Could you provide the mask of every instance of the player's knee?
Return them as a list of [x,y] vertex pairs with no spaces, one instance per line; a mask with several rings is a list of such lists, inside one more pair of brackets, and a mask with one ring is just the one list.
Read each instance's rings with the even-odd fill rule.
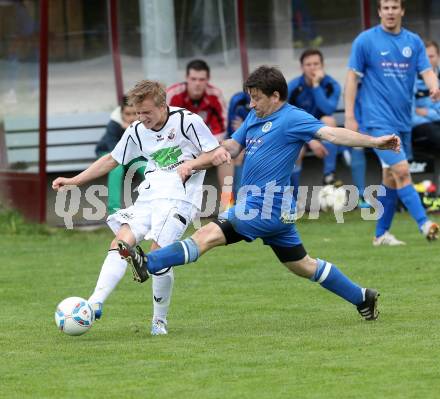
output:
[[408,165],[406,161],[405,163],[400,163],[394,166],[393,165],[392,171],[394,178],[400,186],[401,185],[405,185],[410,183],[411,181],[411,177]]

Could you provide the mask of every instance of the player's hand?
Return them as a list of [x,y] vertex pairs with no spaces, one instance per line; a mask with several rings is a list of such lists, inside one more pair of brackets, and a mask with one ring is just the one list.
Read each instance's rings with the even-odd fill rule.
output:
[[401,141],[399,137],[397,135],[393,134],[392,135],[388,135],[375,138],[376,143],[375,148],[376,148],[384,150],[392,150],[395,152],[400,152]]
[[192,174],[193,169],[192,168],[192,164],[189,162],[191,161],[186,161],[177,167],[177,173],[183,182],[185,182]]
[[325,74],[323,69],[316,69],[318,70],[314,71],[312,81],[312,85],[315,87],[319,86],[321,82],[325,75]]
[[212,161],[213,166],[217,166],[221,165],[225,163],[230,164],[231,162],[231,155],[222,145],[215,150],[211,163]]
[[72,178],[58,177],[52,183],[52,189],[56,191],[61,191],[63,190],[65,186],[72,185],[73,185],[73,183]]
[[430,90],[430,97],[432,101],[439,101],[440,99],[440,89],[438,88],[434,90]]
[[323,158],[327,156],[328,154],[328,152],[326,148],[320,141],[316,140],[311,140],[308,144],[309,147],[316,157],[321,158]]
[[359,125],[357,121],[354,117],[347,117],[345,118],[344,127],[346,128],[353,131],[357,132],[359,128]]

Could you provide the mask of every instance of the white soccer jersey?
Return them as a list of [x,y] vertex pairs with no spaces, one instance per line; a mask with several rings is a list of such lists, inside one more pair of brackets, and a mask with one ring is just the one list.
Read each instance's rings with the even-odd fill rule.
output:
[[204,170],[195,172],[184,184],[175,169],[184,161],[193,159],[203,152],[208,152],[219,146],[218,142],[200,117],[183,108],[169,107],[168,114],[168,119],[162,129],[158,131],[148,129],[139,121],[134,122],[124,133],[121,139],[111,153],[112,157],[119,163],[124,165],[141,156],[147,159],[148,163],[145,172],[145,180],[139,187],[139,196],[144,200],[166,198],[186,201],[191,203],[200,209],[202,198],[202,186],[205,174]]

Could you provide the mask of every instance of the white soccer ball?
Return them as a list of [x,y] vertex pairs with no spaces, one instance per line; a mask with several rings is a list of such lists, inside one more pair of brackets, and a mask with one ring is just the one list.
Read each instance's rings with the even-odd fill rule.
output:
[[69,297],[60,302],[57,307],[55,313],[55,321],[59,330],[69,335],[76,336],[86,333],[91,327],[94,321],[94,313],[88,301],[80,297]]
[[319,199],[320,209],[325,212],[330,211],[339,211],[343,209],[347,202],[347,194],[346,190],[342,187],[337,188],[332,185],[325,185],[319,192]]
[[325,212],[329,211],[333,209],[334,201],[334,195],[335,187],[332,185],[325,185],[319,192],[319,200],[320,210],[324,211]]

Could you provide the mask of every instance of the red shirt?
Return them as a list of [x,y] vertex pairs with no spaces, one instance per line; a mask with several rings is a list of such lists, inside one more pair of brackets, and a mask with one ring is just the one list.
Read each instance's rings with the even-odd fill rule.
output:
[[191,100],[188,94],[186,82],[177,83],[167,88],[167,105],[185,108],[201,117],[214,135],[223,134],[226,130],[226,121],[227,111],[226,104],[220,89],[210,84],[208,84],[207,88],[202,98],[197,101]]

